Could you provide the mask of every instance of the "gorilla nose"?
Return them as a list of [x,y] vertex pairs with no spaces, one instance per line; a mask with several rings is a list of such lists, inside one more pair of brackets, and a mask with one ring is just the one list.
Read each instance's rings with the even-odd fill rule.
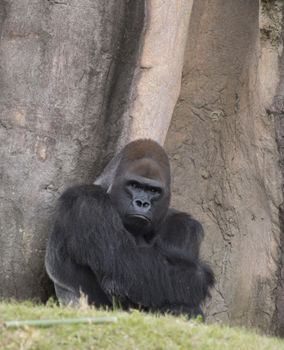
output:
[[136,199],[133,202],[133,204],[134,208],[138,210],[139,211],[146,212],[150,209],[151,205],[149,201],[146,200]]

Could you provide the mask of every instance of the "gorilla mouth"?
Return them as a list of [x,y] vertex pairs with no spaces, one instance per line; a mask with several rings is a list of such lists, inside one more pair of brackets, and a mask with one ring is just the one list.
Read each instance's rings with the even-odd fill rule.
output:
[[147,217],[141,214],[128,214],[126,217],[125,224],[126,228],[131,232],[135,232],[136,234],[142,230],[147,230],[148,227],[150,227],[151,222],[150,218]]
[[132,214],[127,216],[130,221],[134,221],[141,224],[147,224],[151,222],[151,220],[147,217],[143,215],[139,214]]
[[129,214],[125,216],[124,225],[127,230],[135,236],[143,235],[143,234],[147,233],[150,228],[151,230],[151,219],[143,215],[139,214]]

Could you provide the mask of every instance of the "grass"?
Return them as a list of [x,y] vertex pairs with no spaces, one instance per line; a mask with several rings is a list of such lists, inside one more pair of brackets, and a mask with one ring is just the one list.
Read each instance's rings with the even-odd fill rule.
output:
[[[117,311],[110,312],[97,310],[85,307],[77,309],[59,307],[53,304],[47,306],[28,303],[4,303],[0,304],[0,349],[10,350],[19,349],[23,350],[30,349],[51,350],[62,349],[74,350],[87,349],[107,349],[118,350],[138,349],[157,350],[162,349],[211,350],[277,350],[284,349],[284,340],[261,336],[246,330],[215,325],[206,325],[196,321],[187,321],[186,319],[169,316],[158,316],[146,314],[135,311],[128,313]],[[4,321],[14,320],[41,319],[55,319],[81,317],[95,317],[97,316],[117,316],[117,322],[106,324],[81,324],[59,325],[48,327],[28,327],[12,329],[4,327]]]

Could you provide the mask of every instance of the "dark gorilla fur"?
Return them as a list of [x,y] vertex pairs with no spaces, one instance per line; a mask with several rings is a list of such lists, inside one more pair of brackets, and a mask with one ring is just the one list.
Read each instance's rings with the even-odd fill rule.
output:
[[168,158],[163,148],[153,141],[144,139],[129,143],[109,164],[94,185],[82,185],[69,188],[61,196],[53,230],[49,239],[45,263],[48,274],[53,281],[58,299],[65,304],[77,304],[81,293],[86,295],[89,303],[98,306],[112,306],[114,300],[124,308],[134,307],[150,311],[169,312],[175,314],[185,313],[190,317],[202,314],[201,304],[209,294],[210,287],[214,285],[214,276],[211,268],[199,259],[199,250],[203,235],[202,225],[188,214],[169,208],[170,196],[170,167]]

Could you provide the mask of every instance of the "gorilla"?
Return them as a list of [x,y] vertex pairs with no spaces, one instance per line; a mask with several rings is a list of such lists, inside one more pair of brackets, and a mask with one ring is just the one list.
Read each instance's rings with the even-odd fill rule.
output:
[[201,305],[209,294],[214,282],[214,275],[210,267],[199,259],[200,244],[203,238],[203,230],[201,224],[186,213],[178,211],[169,207],[171,193],[170,188],[170,168],[168,156],[162,147],[151,139],[141,139],[129,143],[118,155],[114,157],[94,184],[80,185],[69,188],[60,197],[53,229],[48,241],[45,263],[47,272],[54,284],[56,295],[61,303],[77,305],[82,293],[87,297],[88,303],[100,307],[112,307],[114,302],[125,309],[134,308],[152,312],[168,312],[176,315],[184,314],[189,317],[203,315]]

